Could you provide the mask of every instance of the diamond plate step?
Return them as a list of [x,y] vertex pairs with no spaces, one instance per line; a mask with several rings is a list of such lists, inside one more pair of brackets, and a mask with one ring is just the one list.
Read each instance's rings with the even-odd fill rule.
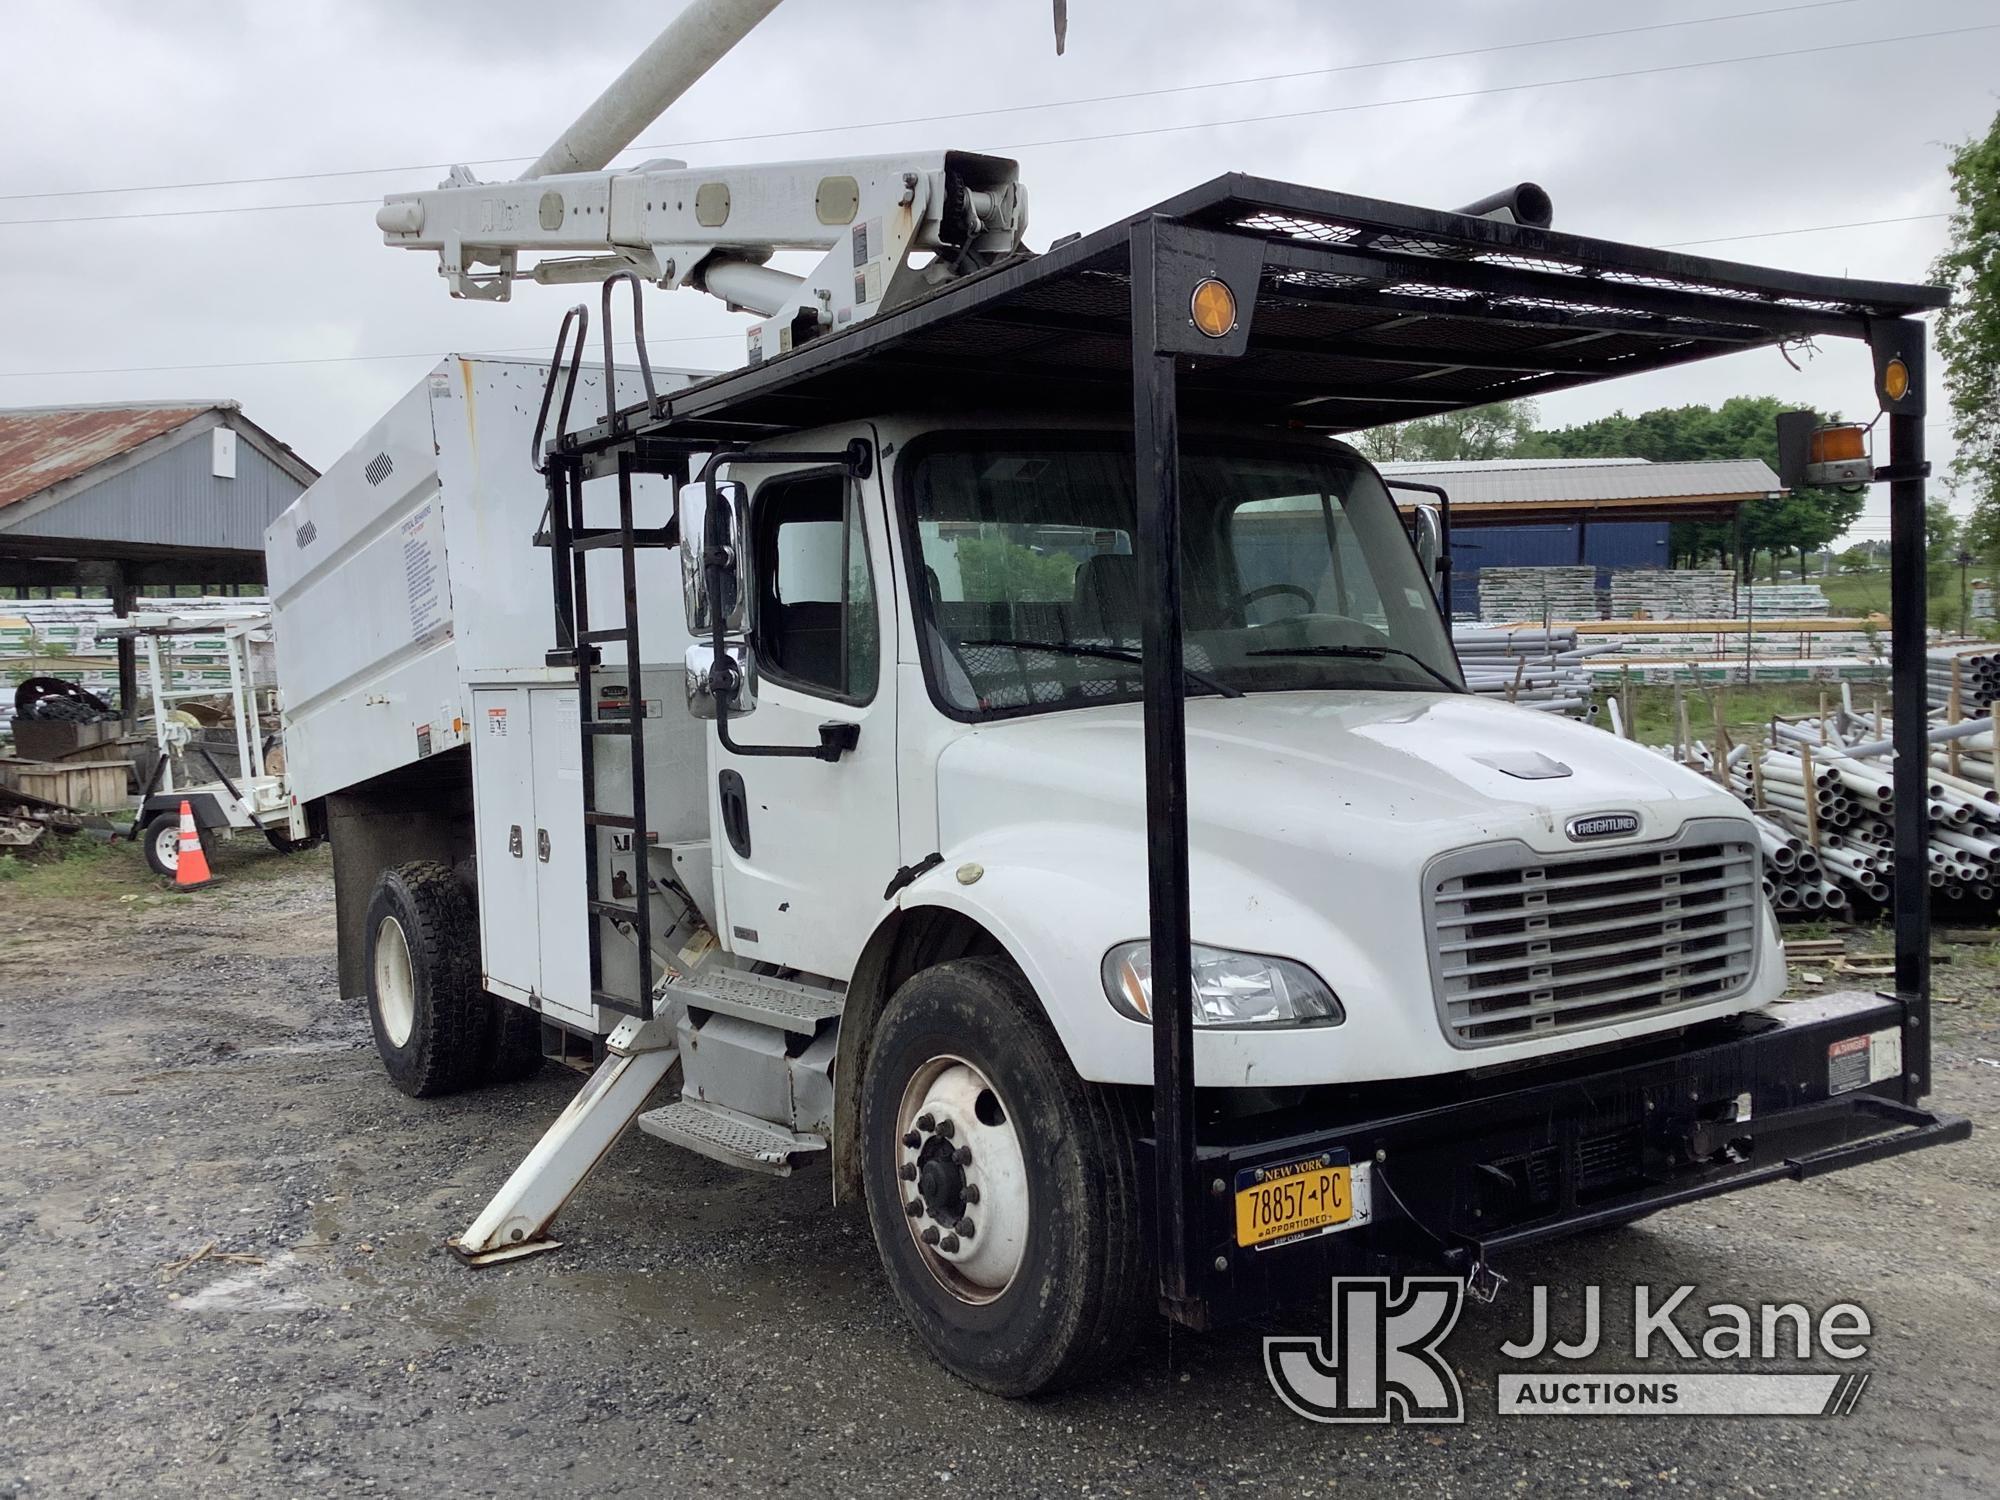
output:
[[732,1166],[776,1176],[790,1175],[793,1155],[825,1150],[827,1143],[821,1136],[796,1134],[780,1126],[745,1116],[712,1104],[684,1099],[638,1116],[636,1122],[641,1131]]
[[798,1034],[812,1035],[822,1022],[837,1017],[844,1007],[844,996],[840,992],[748,972],[723,970],[702,972],[675,985],[673,992],[688,1005],[737,1017]]

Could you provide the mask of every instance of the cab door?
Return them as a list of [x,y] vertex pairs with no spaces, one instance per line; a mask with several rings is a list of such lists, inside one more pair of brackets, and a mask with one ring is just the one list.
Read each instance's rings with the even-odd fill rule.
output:
[[749,644],[757,678],[755,711],[730,721],[731,736],[742,746],[818,746],[825,724],[854,725],[859,739],[836,761],[737,754],[711,739],[711,798],[725,943],[740,955],[844,980],[889,903],[883,892],[900,864],[894,704],[888,673],[895,632],[889,549],[879,477],[859,481],[837,467],[767,477],[751,493],[749,527],[751,568]]

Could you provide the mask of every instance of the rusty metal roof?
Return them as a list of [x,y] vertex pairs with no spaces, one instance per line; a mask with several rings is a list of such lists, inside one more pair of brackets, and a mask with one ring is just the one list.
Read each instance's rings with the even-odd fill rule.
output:
[[26,499],[177,428],[224,403],[202,402],[0,410],[0,510]]

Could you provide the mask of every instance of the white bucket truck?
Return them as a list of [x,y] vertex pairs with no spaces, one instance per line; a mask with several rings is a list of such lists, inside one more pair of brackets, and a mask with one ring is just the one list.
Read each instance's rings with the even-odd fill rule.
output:
[[[893,1288],[928,1347],[967,1379],[1015,1395],[1070,1383],[1113,1358],[1152,1309],[1201,1327],[1264,1310],[1346,1271],[1440,1264],[1490,1293],[1495,1255],[1683,1201],[1956,1139],[1965,1123],[1930,1113],[1921,875],[1901,888],[1898,994],[1828,996],[1773,1012],[1784,969],[1744,808],[1715,784],[1596,729],[1466,694],[1435,599],[1435,518],[1404,514],[1342,431],[1810,335],[1867,338],[1891,423],[1898,526],[1921,525],[1921,428],[1889,366],[1921,369],[1924,289],[1795,276],[1552,233],[1538,191],[1445,213],[1231,176],[1036,257],[1019,249],[1026,208],[1010,163],[959,154],[701,172],[666,163],[607,173],[599,151],[574,174],[400,196],[381,215],[390,242],[434,250],[461,294],[615,274],[706,288],[758,313],[747,368],[705,380],[577,374],[582,328],[551,366],[447,361],[272,527],[269,555],[294,789],[324,803],[335,852],[344,992],[365,997],[391,1080],[418,1096],[516,1075],[549,1051],[599,1060],[589,1084],[454,1247],[475,1264],[548,1248],[554,1214],[627,1123],[756,1173],[830,1160],[834,1194],[864,1199]],[[774,246],[824,253],[804,278],[764,265]]]

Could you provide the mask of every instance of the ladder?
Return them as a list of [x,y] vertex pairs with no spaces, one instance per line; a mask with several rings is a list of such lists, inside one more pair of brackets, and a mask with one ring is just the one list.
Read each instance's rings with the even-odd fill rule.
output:
[[[649,890],[644,701],[637,578],[638,551],[677,546],[678,522],[641,528],[635,521],[634,476],[662,472],[678,487],[685,477],[685,460],[642,461],[624,449],[617,459],[618,524],[589,527],[584,514],[585,466],[573,455],[543,453],[542,435],[567,348],[568,374],[556,427],[556,444],[563,439],[589,320],[587,307],[579,304],[564,317],[532,441],[535,465],[548,481],[547,530],[536,540],[550,546],[557,646],[545,658],[549,666],[570,666],[576,674],[581,752],[580,756],[590,995],[594,1005],[644,1021],[653,1017],[652,993],[660,971],[652,949],[653,926]],[[602,315],[605,424],[614,430],[630,418],[619,412],[612,354],[611,294],[620,280],[631,284],[639,366],[651,415],[660,407],[646,348],[638,278],[628,271],[604,281]],[[587,564],[590,552],[616,549],[621,587],[615,624],[593,624]],[[629,923],[639,956],[633,994],[608,988],[603,960],[603,935],[606,922]],[[629,748],[629,804],[601,807],[598,747],[607,739],[623,739]],[[628,900],[601,888],[600,835],[625,833],[633,867]],[[626,693],[623,703],[598,694],[605,645],[622,646]]]

